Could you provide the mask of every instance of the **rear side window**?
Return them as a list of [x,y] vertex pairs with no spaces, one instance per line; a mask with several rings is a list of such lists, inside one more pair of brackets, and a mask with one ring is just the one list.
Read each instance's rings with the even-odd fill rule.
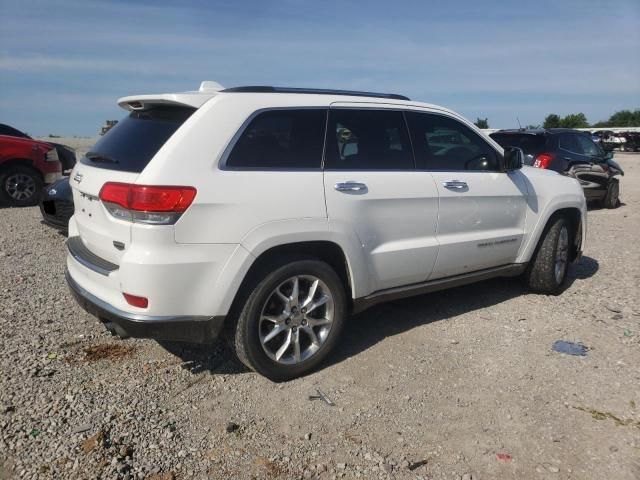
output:
[[252,119],[239,138],[228,157],[225,166],[233,168],[268,169],[317,169],[321,168],[326,118],[326,109],[292,109],[290,110],[271,110],[260,113]]
[[407,117],[411,131],[417,164],[423,168],[439,171],[480,170],[494,171],[499,169],[497,153],[487,142],[469,128],[458,121],[442,115],[414,112],[407,112]]
[[573,153],[580,154],[584,153],[581,145],[578,140],[577,135],[568,133],[560,135],[559,142],[559,148]]
[[336,109],[330,110],[325,158],[325,169],[356,170],[403,170],[415,168],[410,142],[406,125],[402,112],[396,111],[374,110]]
[[195,109],[183,107],[159,107],[148,110],[131,112],[127,117],[120,121],[103,136],[81,160],[81,162],[95,167],[113,170],[139,173],[143,170],[159,150],[183,123],[191,116]]
[[587,155],[593,156],[597,156],[601,155],[601,151],[595,143],[586,135],[577,135],[576,137],[580,145],[583,152]]

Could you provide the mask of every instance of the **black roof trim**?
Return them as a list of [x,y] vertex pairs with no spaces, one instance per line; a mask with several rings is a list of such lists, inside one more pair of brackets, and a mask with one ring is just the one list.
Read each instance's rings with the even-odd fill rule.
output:
[[242,93],[287,93],[310,94],[340,95],[345,96],[356,96],[363,97],[382,98],[400,100],[411,100],[404,95],[394,94],[357,91],[326,89],[308,88],[277,87],[269,86],[242,86],[240,87],[234,87],[221,90],[221,92]]

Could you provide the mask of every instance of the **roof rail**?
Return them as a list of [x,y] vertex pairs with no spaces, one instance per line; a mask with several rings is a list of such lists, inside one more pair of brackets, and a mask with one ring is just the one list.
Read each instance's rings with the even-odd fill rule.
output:
[[277,87],[269,86],[241,86],[239,87],[226,88],[220,92],[243,93],[286,93],[309,94],[316,94],[335,95],[383,98],[399,100],[411,100],[403,95],[386,93],[382,93],[342,90],[329,89],[307,88]]

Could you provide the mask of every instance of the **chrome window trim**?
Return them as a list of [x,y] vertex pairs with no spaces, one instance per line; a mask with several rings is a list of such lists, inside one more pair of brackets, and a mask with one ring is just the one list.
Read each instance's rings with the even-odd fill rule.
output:
[[[254,110],[241,125],[226,145],[217,162],[217,168],[222,171],[289,172],[321,172],[325,171],[336,172],[471,172],[498,173],[508,173],[500,169],[492,170],[480,170],[436,169],[418,167],[409,123],[406,116],[407,112],[426,114],[441,116],[459,123],[472,132],[494,152],[499,160],[505,156],[498,149],[458,118],[444,111],[417,106],[408,106],[379,102],[368,105],[356,104],[358,105],[298,106],[267,107]],[[414,165],[414,169],[364,169],[350,170],[330,168],[325,168],[325,164],[330,110],[334,109],[397,111],[403,114],[404,121],[409,137]],[[325,122],[324,137],[320,167],[316,168],[255,167],[228,167],[226,163],[234,147],[249,125],[259,114],[270,111],[280,111],[283,110],[325,110],[326,114]]]

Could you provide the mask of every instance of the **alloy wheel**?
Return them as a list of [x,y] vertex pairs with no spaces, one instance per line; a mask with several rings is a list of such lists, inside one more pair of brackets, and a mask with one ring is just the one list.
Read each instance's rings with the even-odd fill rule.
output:
[[299,275],[290,278],[279,284],[268,297],[261,311],[259,323],[259,337],[263,350],[271,360],[283,364],[297,364],[308,359],[318,351],[327,339],[334,321],[334,300],[330,290],[323,281],[313,275]]
[[15,173],[7,177],[5,181],[5,190],[10,197],[15,200],[20,201],[28,200],[30,198],[36,193],[36,183],[32,176],[21,173]]

